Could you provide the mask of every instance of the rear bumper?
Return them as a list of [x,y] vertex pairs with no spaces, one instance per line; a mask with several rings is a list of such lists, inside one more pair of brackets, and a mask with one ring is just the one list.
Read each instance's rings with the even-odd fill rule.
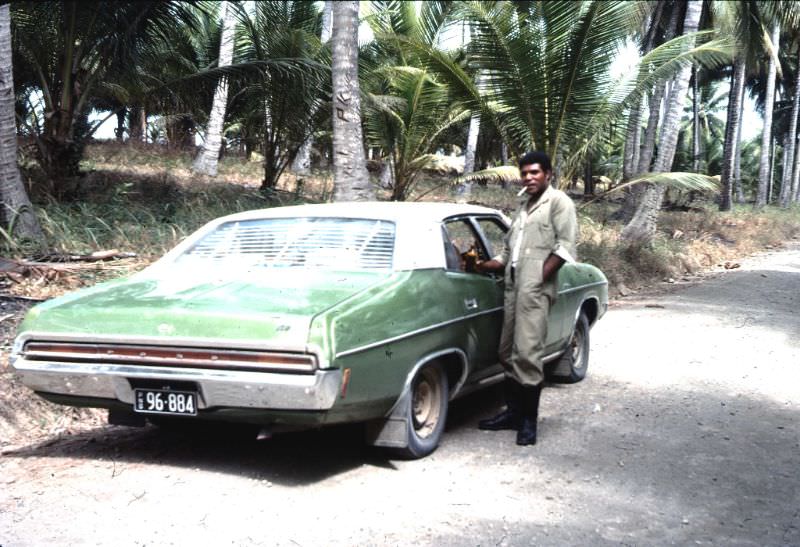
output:
[[194,369],[94,363],[66,363],[47,361],[30,361],[20,357],[13,364],[23,384],[37,392],[83,398],[115,400],[132,405],[135,400],[131,381],[142,380],[153,380],[196,383],[198,390],[198,405],[201,410],[222,407],[261,410],[305,410],[319,411],[331,409],[335,401],[341,384],[341,370],[319,370],[312,374],[297,374]]

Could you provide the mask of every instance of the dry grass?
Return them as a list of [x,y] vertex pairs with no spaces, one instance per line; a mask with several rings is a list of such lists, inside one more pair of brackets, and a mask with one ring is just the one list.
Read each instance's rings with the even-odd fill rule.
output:
[[[36,200],[50,251],[81,254],[110,249],[136,253],[136,257],[107,263],[94,263],[49,275],[31,275],[18,282],[5,281],[5,290],[15,294],[45,298],[137,271],[150,263],[202,225],[219,216],[245,210],[299,203],[327,201],[332,194],[332,175],[325,170],[299,180],[289,172],[282,177],[276,191],[266,195],[259,191],[262,175],[260,163],[236,157],[224,158],[217,179],[194,175],[190,169],[190,153],[154,147],[101,144],[88,147],[84,168],[88,173],[71,189],[68,201],[39,196]],[[619,241],[620,225],[608,220],[619,204],[599,201],[580,210],[581,236],[579,246],[580,259],[602,268],[613,285],[636,287],[667,278],[678,278],[762,250],[800,234],[800,210],[767,209],[758,213],[744,206],[728,214],[719,214],[711,203],[701,212],[663,212],[659,221],[659,232],[652,246],[632,248]],[[431,174],[418,182],[408,200],[435,201],[457,201],[453,176]],[[468,201],[512,213],[517,201],[514,190],[475,184]],[[5,253],[18,256],[33,256],[37,250],[6,243]],[[379,199],[388,199],[388,191],[381,191]]]
[[800,236],[800,211],[796,208],[785,210],[769,208],[759,212],[743,206],[730,213],[719,213],[710,204],[708,210],[700,212],[662,212],[659,218],[659,231],[652,245],[648,247],[630,247],[619,239],[622,225],[611,223],[601,224],[593,219],[592,208],[581,220],[581,237],[579,253],[581,259],[599,266],[605,271],[612,284],[638,287],[669,278],[674,279],[717,266],[730,266],[745,256],[779,246],[782,242]]

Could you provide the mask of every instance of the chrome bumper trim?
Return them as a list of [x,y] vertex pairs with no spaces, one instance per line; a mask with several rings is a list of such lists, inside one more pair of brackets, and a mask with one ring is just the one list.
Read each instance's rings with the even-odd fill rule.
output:
[[314,374],[295,374],[160,367],[116,364],[82,363],[65,363],[49,361],[29,361],[19,357],[13,365],[25,385],[35,391],[79,397],[114,399],[133,405],[133,390],[128,379],[137,379],[196,382],[198,386],[198,405],[200,409],[223,407],[273,410],[327,410],[333,406],[341,384],[341,370],[319,370]]

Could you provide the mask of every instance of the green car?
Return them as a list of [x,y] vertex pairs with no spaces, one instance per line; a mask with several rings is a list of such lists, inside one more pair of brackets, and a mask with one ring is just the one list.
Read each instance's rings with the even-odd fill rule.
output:
[[[98,285],[36,306],[26,316],[14,345],[11,362],[25,384],[47,400],[68,405],[108,408],[110,422],[139,425],[187,420],[218,420],[258,424],[274,432],[348,422],[364,422],[368,443],[393,448],[406,457],[423,457],[437,448],[444,429],[449,400],[503,379],[497,356],[503,309],[503,278],[473,272],[475,260],[491,258],[502,246],[509,220],[496,210],[476,206],[440,203],[342,203],[273,208],[222,217],[203,227],[151,266],[132,277]],[[589,329],[607,310],[607,282],[601,271],[588,264],[567,264],[559,271],[559,297],[551,312],[547,344],[550,379],[573,382],[583,379],[588,364]]]

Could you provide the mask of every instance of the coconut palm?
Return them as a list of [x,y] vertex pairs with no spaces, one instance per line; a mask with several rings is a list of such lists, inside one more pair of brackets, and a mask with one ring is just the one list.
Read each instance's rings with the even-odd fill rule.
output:
[[264,155],[264,175],[262,190],[271,191],[300,148],[320,122],[320,107],[329,96],[329,77],[319,36],[319,14],[313,2],[285,2],[276,0],[257,2],[241,15],[241,42],[236,50],[240,61],[228,69],[239,77],[231,84],[230,119],[237,128],[238,135],[252,146],[261,142],[260,152]]
[[769,58],[766,85],[766,97],[764,109],[764,121],[762,135],[762,143],[759,170],[758,185],[755,204],[756,207],[763,207],[767,202],[768,187],[771,169],[769,152],[772,135],[773,110],[775,98],[775,82],[778,69],[778,60],[777,53],[779,49],[780,25],[779,21],[772,21],[769,42],[770,54]]
[[[311,152],[314,142],[314,137],[312,133],[303,143],[299,149],[292,163],[291,170],[299,175],[306,175],[310,173],[311,161]],[[322,15],[320,41],[323,45],[327,44],[330,39],[332,32],[332,1],[328,0],[324,2]]]
[[[691,73],[691,66],[685,65],[673,79],[663,123],[661,127],[658,152],[653,169],[656,173],[671,171],[679,133],[679,125]],[[648,242],[655,233],[657,216],[662,204],[665,189],[664,185],[649,183],[643,193],[640,204],[631,220],[621,232],[622,240]],[[686,4],[686,11],[683,27],[683,34],[691,36],[698,30],[702,8],[702,0],[689,0]]]
[[333,144],[335,201],[360,201],[374,198],[375,193],[370,183],[363,146],[360,88],[358,78],[358,41],[359,1],[336,1],[333,6],[332,49]]
[[37,218],[34,212],[21,178],[17,163],[17,136],[15,118],[10,18],[9,5],[0,5],[0,214],[0,219],[7,228],[7,234],[39,242],[43,241],[43,235]]
[[112,6],[95,2],[62,2],[56,1],[16,2],[11,5],[14,47],[20,69],[18,86],[37,89],[43,96],[45,109],[43,133],[37,138],[43,167],[50,177],[59,180],[77,173],[85,139],[94,131],[87,121],[89,101],[109,73],[122,67],[134,66],[144,46],[159,41],[166,42],[171,30],[177,23],[193,25],[195,13],[189,4],[181,1],[117,1]]
[[[193,164],[193,171],[211,176],[216,176],[220,148],[222,143],[222,131],[226,110],[228,94],[228,79],[224,76],[219,82],[215,91],[204,143]],[[221,8],[222,31],[218,66],[223,67],[231,64],[233,57],[234,43],[235,17],[233,11],[233,6],[228,2],[224,2]]]
[[448,129],[469,119],[471,111],[457,101],[448,86],[437,81],[434,76],[424,69],[407,66],[383,68],[388,89],[385,95],[369,95],[365,107],[368,142],[389,152],[393,173],[392,200],[403,200],[407,197],[420,173],[432,160],[431,154],[440,143],[440,136]]

